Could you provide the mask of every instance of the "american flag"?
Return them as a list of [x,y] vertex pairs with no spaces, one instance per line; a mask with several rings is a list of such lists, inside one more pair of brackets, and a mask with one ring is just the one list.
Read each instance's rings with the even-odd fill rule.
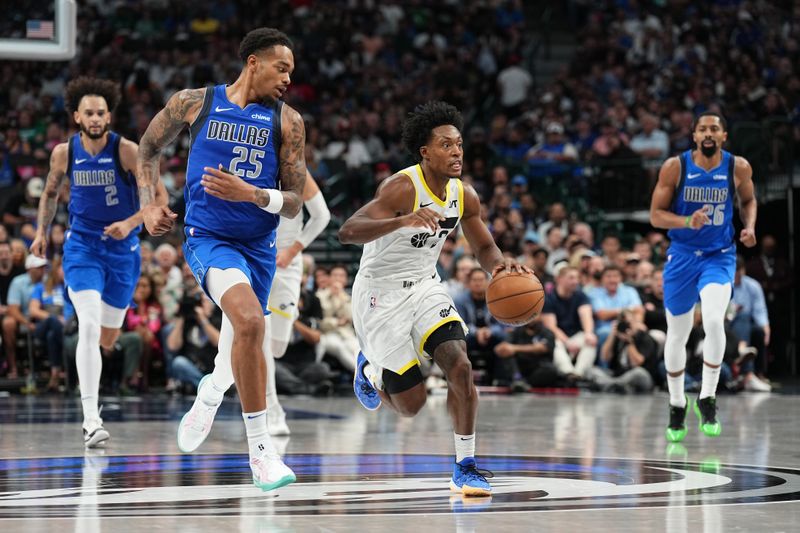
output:
[[28,20],[26,26],[26,37],[33,39],[54,39],[54,25],[53,21],[35,20]]

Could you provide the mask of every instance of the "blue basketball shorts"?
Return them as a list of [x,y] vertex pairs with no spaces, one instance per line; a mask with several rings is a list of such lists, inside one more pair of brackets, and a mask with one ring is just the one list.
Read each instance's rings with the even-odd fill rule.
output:
[[275,272],[277,250],[275,244],[275,232],[260,240],[246,243],[229,239],[224,239],[205,232],[196,227],[185,227],[184,255],[198,283],[210,298],[206,282],[206,276],[210,268],[226,269],[233,268],[242,271],[247,277],[260,303],[265,315],[269,315],[268,300]]
[[698,301],[700,291],[707,285],[711,283],[725,284],[729,283],[733,285],[736,263],[736,247],[732,245],[719,251],[701,253],[684,250],[678,250],[671,246],[668,252],[663,274],[664,303],[667,310],[674,315],[684,314],[692,309]]
[[65,281],[65,285],[75,292],[86,290],[97,290],[101,295],[102,301],[115,308],[124,309],[130,305],[140,274],[141,259],[138,236],[134,235],[119,242],[109,237],[104,239],[99,236],[90,235],[69,230],[65,236],[63,265]]

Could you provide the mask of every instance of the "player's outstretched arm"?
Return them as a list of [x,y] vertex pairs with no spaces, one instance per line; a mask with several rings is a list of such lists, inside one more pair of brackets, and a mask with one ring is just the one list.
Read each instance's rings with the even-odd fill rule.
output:
[[363,206],[342,225],[338,233],[339,240],[344,244],[362,244],[373,241],[402,227],[418,227],[427,229],[433,233],[437,231],[439,222],[445,219],[440,214],[428,208],[414,209],[413,200],[415,196],[414,186],[407,174],[399,173],[383,181],[376,192],[376,197]]
[[520,264],[514,259],[505,257],[497,245],[488,229],[480,217],[480,200],[473,187],[465,184],[464,189],[464,210],[461,223],[465,236],[482,268],[494,276],[502,270],[532,273],[530,269]]
[[39,201],[36,236],[30,248],[32,253],[40,257],[45,257],[47,246],[47,235],[48,229],[56,213],[59,190],[67,177],[66,173],[68,160],[68,143],[61,143],[56,146],[51,153],[50,166],[43,193]]
[[737,156],[735,160],[735,168],[734,170],[737,193],[739,204],[739,212],[741,220],[744,226],[740,234],[740,241],[747,247],[753,247],[756,243],[755,227],[757,215],[757,203],[754,191],[754,186],[752,178],[753,171],[751,166],[745,158]]
[[699,229],[711,221],[703,210],[699,209],[689,216],[681,216],[672,212],[671,208],[674,196],[680,177],[680,160],[676,157],[668,158],[660,169],[657,183],[652,194],[650,212],[650,222],[653,227],[663,229],[686,228]]
[[193,122],[202,106],[205,89],[186,89],[176,93],[170,98],[165,107],[154,117],[140,141],[136,169],[136,177],[139,190],[140,203],[144,216],[144,223],[148,231],[154,235],[160,235],[170,230],[176,216],[167,207],[155,205],[156,185],[160,181],[159,158],[164,148],[170,144],[185,127]]

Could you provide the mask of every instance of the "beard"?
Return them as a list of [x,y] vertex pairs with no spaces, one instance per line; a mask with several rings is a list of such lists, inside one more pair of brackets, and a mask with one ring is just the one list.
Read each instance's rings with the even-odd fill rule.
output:
[[708,158],[712,157],[717,151],[717,143],[713,140],[713,145],[707,146],[703,143],[700,144],[700,150],[703,155]]
[[80,124],[80,131],[92,140],[96,140],[101,138],[108,132],[109,128],[109,124],[105,124],[99,134],[95,134],[91,133],[89,129],[82,124]]

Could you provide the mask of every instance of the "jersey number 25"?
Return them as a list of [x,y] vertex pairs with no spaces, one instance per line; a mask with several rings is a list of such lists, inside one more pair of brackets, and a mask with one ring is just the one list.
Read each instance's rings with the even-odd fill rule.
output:
[[[243,146],[234,146],[233,151],[236,156],[232,159],[229,167],[230,172],[242,178],[257,178],[261,176],[262,168],[262,160],[265,155],[265,150],[249,149]],[[241,163],[252,165],[252,169],[238,168]]]

